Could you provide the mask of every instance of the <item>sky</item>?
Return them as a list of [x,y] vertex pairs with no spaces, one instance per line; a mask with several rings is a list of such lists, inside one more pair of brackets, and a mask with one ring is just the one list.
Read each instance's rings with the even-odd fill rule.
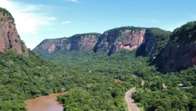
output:
[[43,39],[53,38],[68,37],[72,35],[80,33],[97,32],[102,33],[107,30],[113,28],[123,26],[129,26],[152,27],[158,27],[167,30],[171,31],[180,26],[190,21],[196,20],[196,0],[0,0],[0,7],[5,8],[11,12],[15,19],[16,25],[17,28],[22,40],[24,41],[28,48],[32,49],[38,45]]

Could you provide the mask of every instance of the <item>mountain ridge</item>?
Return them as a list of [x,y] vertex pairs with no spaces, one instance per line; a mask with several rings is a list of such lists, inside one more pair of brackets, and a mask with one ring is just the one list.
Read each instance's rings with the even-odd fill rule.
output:
[[[105,54],[109,56],[120,51],[125,50],[130,52],[135,51],[135,56],[145,56],[149,57],[153,60],[153,64],[155,64],[158,70],[164,72],[177,71],[196,65],[196,38],[195,40],[196,34],[196,21],[192,21],[176,29],[172,32],[166,31],[159,28],[148,28],[142,27],[126,26],[114,28],[106,31],[102,33],[103,34],[94,32],[92,33],[88,33],[76,34],[68,38],[64,37],[62,38],[50,39],[46,39],[39,44],[33,51],[37,54],[42,56],[54,54],[60,52],[62,53],[74,51],[87,53],[85,52],[101,53]],[[21,40],[16,28],[14,19],[10,12],[5,9],[0,8],[0,53],[4,53],[10,50],[15,52],[20,55],[28,54],[28,50],[22,40]]]
[[66,37],[54,39],[46,39],[41,42],[38,46],[33,49],[33,50],[35,53],[48,54],[56,53],[58,51],[65,51],[63,52],[70,51],[77,51],[81,50],[87,52],[85,51],[89,51],[92,50],[94,46],[97,41],[98,37],[101,34],[97,33],[84,33],[82,34],[76,34],[72,36],[69,38]]
[[[146,50],[145,54],[138,52],[137,55],[138,56],[148,55],[152,57],[152,56],[154,52],[149,52],[150,49],[148,48],[154,47],[155,50],[156,48],[155,43],[154,45],[150,47],[152,40],[150,42],[149,38],[147,41],[144,41],[144,37],[146,33],[145,32],[146,30],[151,33],[153,33],[150,35],[154,36],[151,38],[155,38],[154,41],[154,42],[158,42],[160,40],[156,40],[156,33],[148,31],[149,30],[158,30],[158,31],[163,33],[167,33],[165,37],[165,35],[163,35],[165,40],[166,41],[170,33],[169,31],[165,31],[161,29],[157,28],[146,28],[142,27],[126,26],[122,26],[124,27],[119,27],[108,30],[101,34],[102,33],[90,33],[76,34],[67,38],[63,38],[66,39],[70,39],[76,41],[77,41],[78,38],[82,38],[82,36],[88,36],[89,34],[93,34],[97,36],[95,38],[98,40],[91,41],[91,47],[88,51],[97,53],[102,52],[108,55],[110,55],[121,50],[126,49],[131,50],[129,51],[135,50],[138,48],[143,44],[144,51],[145,50]],[[43,48],[39,47],[41,44],[38,45],[38,46],[33,49],[33,51],[37,53],[42,52],[44,51],[49,54],[51,54],[51,53],[46,51],[47,50],[51,48],[46,49],[48,48],[41,49]],[[126,46],[123,47],[123,44],[121,48],[120,46],[121,42],[122,42],[127,40],[130,39],[128,43],[125,43]],[[121,38],[125,39],[124,40],[115,41],[114,37],[115,38],[117,39],[121,37],[119,36],[123,36]],[[140,34],[138,32],[143,30],[143,35],[140,36],[142,37],[136,37]],[[113,33],[112,37],[108,37],[111,36],[106,34],[112,34]],[[135,39],[136,43],[131,42],[134,41],[131,39]],[[49,40],[54,40],[54,43],[56,39],[51,39]],[[62,47],[60,48],[64,50],[64,47]],[[101,44],[101,42],[104,42],[104,44]],[[144,42],[147,42],[145,45]],[[84,49],[87,47],[83,47]],[[88,39],[90,38],[85,37]],[[62,39],[61,37],[59,40]],[[114,52],[115,47],[116,49]],[[79,50],[82,51],[83,53],[83,50]],[[78,47],[80,47],[79,45]],[[113,45],[114,47],[112,47]],[[130,45],[130,49],[129,47]],[[55,50],[54,52],[56,52]],[[117,43],[118,42],[120,43]],[[141,51],[141,48],[140,49]]]

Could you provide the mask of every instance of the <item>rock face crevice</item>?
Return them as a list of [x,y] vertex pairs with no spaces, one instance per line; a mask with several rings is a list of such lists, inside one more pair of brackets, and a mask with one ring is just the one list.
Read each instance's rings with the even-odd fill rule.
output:
[[22,42],[18,33],[15,25],[14,18],[12,16],[7,10],[0,8],[0,53],[3,53],[8,50],[12,50],[18,54],[22,54],[27,52],[27,49],[23,42]]

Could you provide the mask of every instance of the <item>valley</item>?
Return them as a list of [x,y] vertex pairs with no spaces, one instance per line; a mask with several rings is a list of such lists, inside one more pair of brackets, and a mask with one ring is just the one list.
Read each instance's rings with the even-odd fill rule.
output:
[[196,69],[195,64],[196,44],[195,40],[196,34],[196,22],[190,22],[176,29],[172,32],[167,31],[157,28],[150,28],[134,27],[130,26],[111,29],[102,33],[87,33],[74,35],[69,38],[51,39],[47,39],[43,41],[33,50],[28,49],[22,41],[16,29],[13,17],[6,9],[0,9],[0,18],[3,18],[0,25],[0,101],[0,111],[128,111],[196,111]]

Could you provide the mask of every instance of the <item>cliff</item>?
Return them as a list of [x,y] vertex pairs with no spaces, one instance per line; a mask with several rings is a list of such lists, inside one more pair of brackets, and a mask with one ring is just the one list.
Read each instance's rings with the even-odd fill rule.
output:
[[176,29],[172,34],[169,41],[167,45],[161,52],[158,56],[156,60],[154,61],[158,69],[159,70],[163,72],[168,72],[177,71],[196,65],[196,22],[189,22],[181,27]]
[[95,52],[103,52],[108,54],[109,55],[110,55],[119,51],[124,50],[132,51],[135,50],[136,52],[136,56],[151,56],[151,57],[155,56],[164,45],[164,43],[168,43],[167,42],[170,32],[165,31],[157,28],[149,28],[131,27],[119,27],[121,28],[117,28],[104,32],[99,39],[94,49]]
[[61,38],[57,39],[47,39],[41,42],[33,51],[36,53],[47,54],[51,54],[58,51],[63,50],[65,50],[66,49],[65,44],[67,40],[66,38]]
[[2,8],[0,8],[0,53],[3,53],[7,51],[7,50],[11,50],[17,53],[18,54],[22,54],[27,52],[28,51],[26,47],[22,41],[21,40],[16,28],[15,24],[14,19],[10,13],[6,10]]
[[39,54],[45,55],[46,54],[52,54],[60,52],[78,51],[81,52],[88,52],[93,51],[93,49],[97,41],[100,34],[96,33],[86,33],[84,34],[80,34],[74,35],[68,38],[64,37],[65,38],[53,39],[49,39],[45,40],[38,45],[33,51]]
[[159,51],[163,48],[167,42],[169,37],[170,32],[166,31],[156,28],[150,28],[130,27],[122,27],[118,28],[112,29],[103,33],[104,34],[95,33],[77,34],[73,36],[66,38],[55,39],[45,40],[38,45],[33,51],[39,54],[44,55],[48,55],[54,54],[60,52],[67,52],[71,51],[84,52],[88,52],[103,53],[109,55],[113,54],[122,50],[135,51],[136,51],[136,56],[149,56],[152,58],[157,55]]

